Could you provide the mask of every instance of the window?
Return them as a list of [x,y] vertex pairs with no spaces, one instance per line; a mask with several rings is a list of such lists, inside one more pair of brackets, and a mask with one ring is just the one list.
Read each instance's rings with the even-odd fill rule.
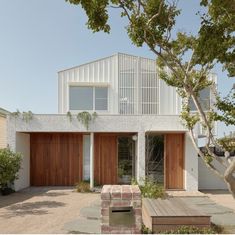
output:
[[[199,100],[201,104],[204,111],[206,111],[210,109],[210,88],[205,88],[199,92]],[[189,100],[189,106],[191,111],[195,111],[197,110],[195,105],[191,97]]]
[[108,93],[107,88],[103,87],[95,87],[95,110],[107,110],[108,103],[107,100]]
[[69,91],[69,104],[70,110],[102,110],[104,111],[108,109],[108,88],[106,87],[101,87],[81,86],[70,86]]

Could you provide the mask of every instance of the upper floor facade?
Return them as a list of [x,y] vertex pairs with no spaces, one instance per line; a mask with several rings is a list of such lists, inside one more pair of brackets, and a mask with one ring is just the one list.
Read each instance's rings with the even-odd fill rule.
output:
[[[59,72],[58,89],[58,110],[60,114],[64,114],[68,112],[75,113],[83,111],[97,112],[99,114],[126,115],[180,115],[182,101],[177,93],[175,88],[167,85],[164,81],[160,79],[155,60],[119,53],[118,54],[65,70]],[[211,92],[209,89],[202,92],[202,100],[206,105],[210,105],[211,101]]]

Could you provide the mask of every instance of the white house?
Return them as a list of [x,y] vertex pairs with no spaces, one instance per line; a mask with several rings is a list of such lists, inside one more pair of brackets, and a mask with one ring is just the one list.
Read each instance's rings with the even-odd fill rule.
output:
[[[13,150],[22,152],[24,156],[19,180],[15,183],[16,190],[30,186],[74,185],[77,181],[90,180],[91,188],[96,184],[110,184],[129,183],[133,177],[139,181],[144,178],[146,173],[164,185],[166,189],[194,191],[198,191],[198,158],[187,131],[181,122],[179,116],[181,109],[181,100],[175,89],[166,85],[158,76],[155,61],[150,59],[118,53],[119,54],[58,72],[58,114],[34,114],[32,120],[26,122],[20,118],[8,117],[8,144]],[[98,114],[95,118],[89,122],[87,127],[77,119],[77,114],[85,111]],[[205,101],[210,103],[210,96],[204,96]],[[84,113],[79,116],[84,122]]]

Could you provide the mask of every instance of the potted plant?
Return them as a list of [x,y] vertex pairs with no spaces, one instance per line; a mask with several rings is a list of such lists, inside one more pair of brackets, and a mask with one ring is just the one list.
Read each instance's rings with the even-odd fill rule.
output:
[[0,149],[0,187],[2,195],[7,195],[13,192],[12,185],[13,185],[15,180],[18,179],[18,173],[20,169],[22,159],[22,155],[19,153],[15,153],[8,148],[4,148],[6,149]]
[[131,175],[130,168],[131,170],[131,165],[130,161],[126,160],[122,160],[119,164],[118,171],[119,178],[122,183],[127,183],[127,184],[131,182]]

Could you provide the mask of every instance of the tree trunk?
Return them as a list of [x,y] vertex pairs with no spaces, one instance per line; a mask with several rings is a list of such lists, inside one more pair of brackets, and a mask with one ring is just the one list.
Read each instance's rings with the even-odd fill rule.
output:
[[232,195],[235,200],[235,178],[233,174],[235,173],[235,156],[232,161],[228,167],[225,171],[224,175],[224,179],[228,186],[228,188]]

